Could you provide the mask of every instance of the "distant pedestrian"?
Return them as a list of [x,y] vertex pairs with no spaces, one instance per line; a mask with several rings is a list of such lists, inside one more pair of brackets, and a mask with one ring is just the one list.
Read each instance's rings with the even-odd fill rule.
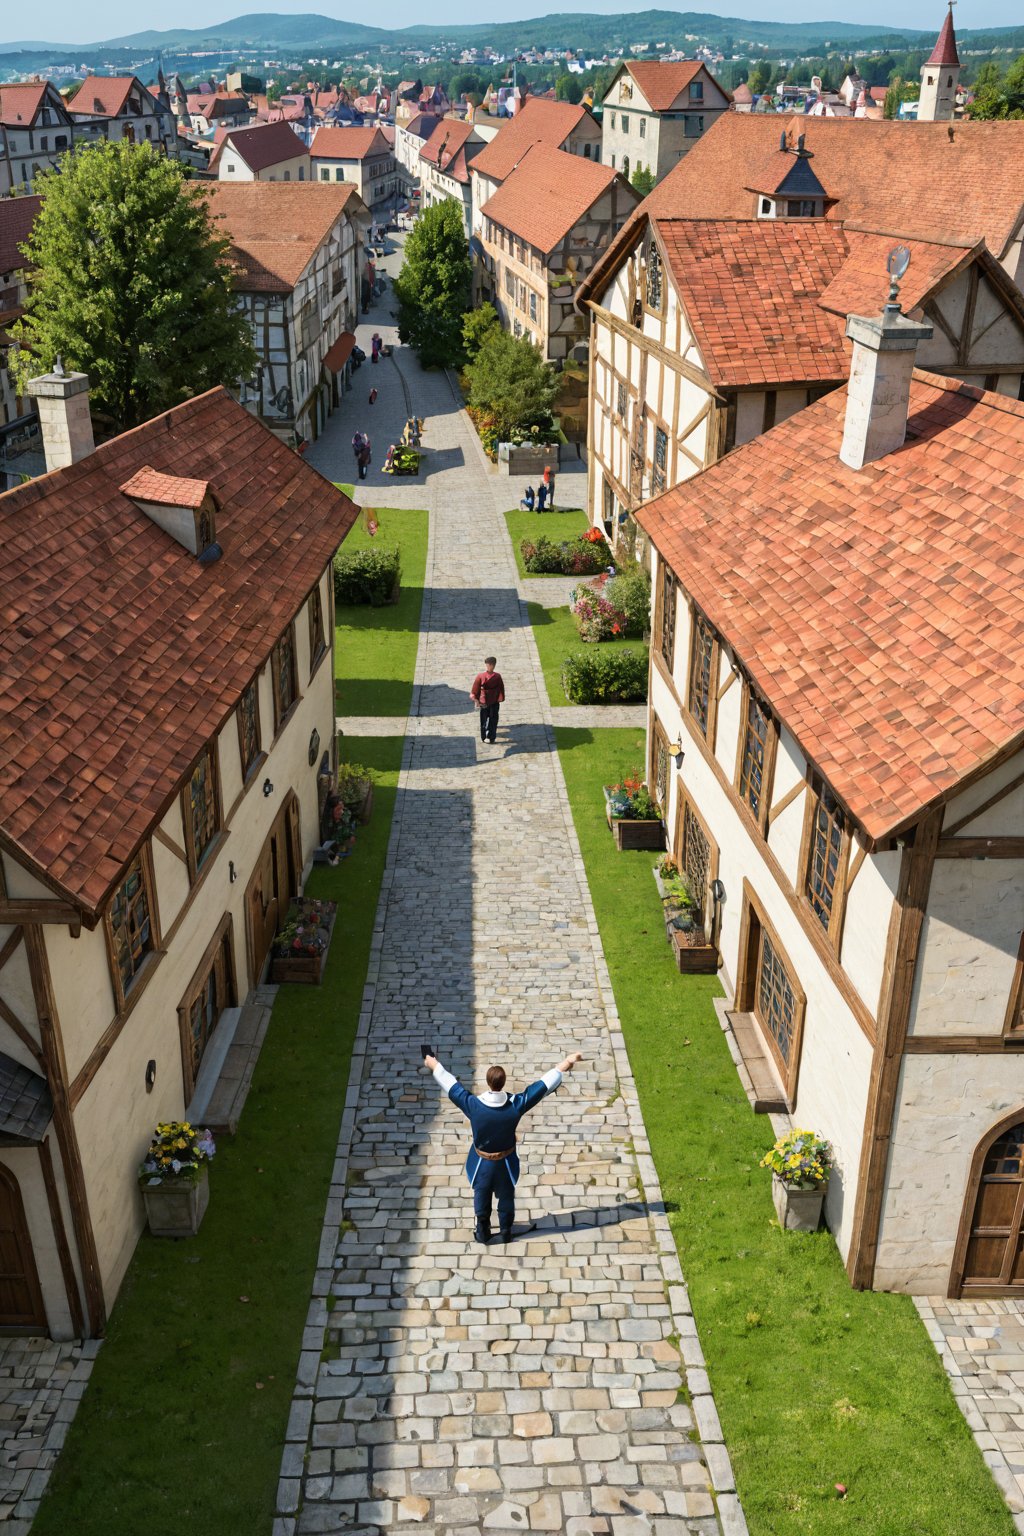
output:
[[352,440],[352,444],[355,455],[360,480],[366,480],[368,466],[371,462],[371,447],[370,440],[367,434],[357,431]]
[[470,695],[480,712],[480,733],[482,741],[495,742],[498,722],[500,705],[505,699],[502,677],[496,671],[496,657],[490,656],[484,659],[484,671],[475,678],[470,691]]
[[555,488],[555,476],[550,466],[546,466],[543,473],[543,487],[546,487],[547,497],[547,503],[550,510],[554,512]]
[[538,513],[543,512],[546,508],[548,492],[546,484],[543,480],[538,487],[536,505]]
[[532,512],[535,506],[535,495],[532,486],[528,486],[520,503],[520,509]]
[[372,388],[369,393],[369,405],[372,406],[376,401],[378,393],[376,388]]
[[382,340],[379,334],[375,332],[372,336],[371,341],[371,361],[374,365],[378,362],[382,344]]

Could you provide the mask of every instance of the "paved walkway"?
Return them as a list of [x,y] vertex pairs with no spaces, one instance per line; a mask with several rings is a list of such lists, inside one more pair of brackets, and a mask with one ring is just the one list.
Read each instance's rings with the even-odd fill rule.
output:
[[0,1340],[0,1529],[12,1536],[27,1536],[44,1490],[86,1386],[101,1341],[58,1343],[39,1337],[14,1337]]
[[[485,470],[444,375],[423,375],[406,355],[400,360],[436,466],[424,483],[366,490],[383,504],[428,505],[431,515],[424,622],[389,855],[281,1476],[276,1534],[428,1530],[460,1536],[555,1530],[573,1536],[739,1536],[746,1531],[630,1075],[553,739],[531,629],[524,625],[502,516],[509,494]],[[417,1063],[424,1039],[469,1083],[497,1058],[520,1085],[578,1046],[586,1061],[525,1123],[518,1216],[538,1227],[506,1248],[473,1243],[471,1200],[462,1169],[467,1147],[465,1123]],[[493,646],[510,689],[497,745],[480,746],[465,698],[467,681]],[[354,426],[345,411],[309,456],[336,479]],[[373,408],[384,423],[391,384]]]
[[916,1307],[947,1371],[955,1397],[989,1468],[1006,1499],[1018,1530],[1024,1534],[1024,1306],[1014,1299],[958,1300],[936,1297],[915,1299]]

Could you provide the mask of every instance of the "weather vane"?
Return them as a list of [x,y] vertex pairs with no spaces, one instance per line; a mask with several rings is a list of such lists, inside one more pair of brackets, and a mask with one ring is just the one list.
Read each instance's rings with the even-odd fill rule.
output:
[[890,279],[890,288],[888,298],[888,305],[899,308],[899,286],[909,267],[911,256],[909,249],[905,246],[900,245],[893,248],[888,255],[886,264]]

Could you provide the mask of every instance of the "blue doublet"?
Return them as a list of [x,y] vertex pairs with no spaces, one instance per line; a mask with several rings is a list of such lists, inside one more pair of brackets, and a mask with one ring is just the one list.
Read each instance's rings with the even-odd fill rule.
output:
[[[500,1104],[489,1103],[471,1093],[439,1064],[434,1073],[435,1078],[447,1092],[450,1099],[470,1121],[473,1140],[466,1162],[466,1174],[474,1193],[474,1206],[478,1222],[489,1226],[492,1200],[497,1199],[499,1222],[503,1231],[511,1229],[514,1216],[515,1188],[519,1178],[520,1166],[516,1143],[516,1130],[521,1119],[561,1082],[561,1073],[556,1069],[517,1094],[506,1095]],[[480,1153],[509,1154],[497,1160],[481,1156]]]

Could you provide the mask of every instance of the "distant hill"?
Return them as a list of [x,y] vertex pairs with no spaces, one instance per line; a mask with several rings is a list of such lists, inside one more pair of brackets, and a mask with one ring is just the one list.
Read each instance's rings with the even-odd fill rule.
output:
[[[832,21],[783,22],[746,20],[703,13],[648,10],[617,14],[561,13],[520,21],[491,21],[461,26],[420,25],[394,30],[311,14],[251,13],[201,28],[149,30],[86,45],[21,42],[0,45],[5,63],[19,50],[36,60],[45,53],[57,58],[92,57],[116,50],[183,52],[256,48],[282,53],[423,47],[446,44],[459,47],[490,46],[505,53],[517,48],[577,46],[593,53],[621,52],[639,44],[664,44],[678,48],[693,47],[695,41],[733,53],[752,45],[778,53],[826,53],[848,47],[897,50],[933,42],[936,31]],[[1024,28],[1004,28],[958,29],[958,38],[970,47],[1024,49]]]

